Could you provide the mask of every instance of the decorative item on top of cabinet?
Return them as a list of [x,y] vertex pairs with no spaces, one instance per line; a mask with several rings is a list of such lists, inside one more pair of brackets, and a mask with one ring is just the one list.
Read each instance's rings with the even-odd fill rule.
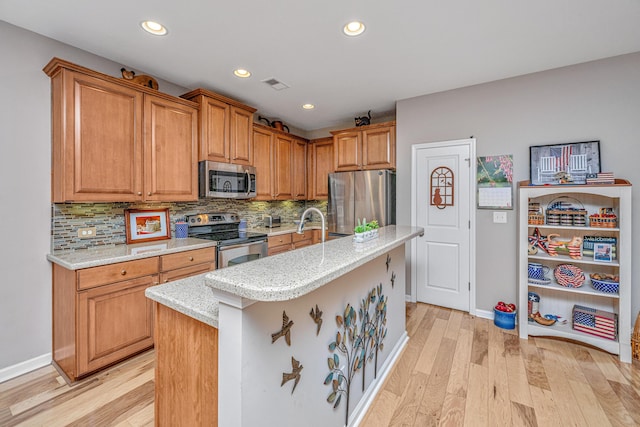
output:
[[371,110],[369,110],[367,114],[367,116],[355,117],[354,119],[356,128],[357,127],[364,126],[372,124],[371,123]]
[[[531,291],[539,295],[539,310],[541,314],[552,313],[562,319],[574,319],[574,307],[582,306],[617,316],[618,334],[616,340],[585,333],[584,326],[575,327],[571,322],[556,322],[552,325],[540,325],[527,321],[528,314],[521,309],[519,315],[519,334],[524,340],[529,336],[551,336],[580,341],[618,355],[621,361],[627,363],[631,362],[631,346],[629,340],[631,332],[631,289],[634,284],[631,269],[631,250],[632,186],[627,180],[616,179],[614,185],[579,185],[533,186],[527,181],[519,183],[519,207],[518,282],[519,304],[523,308]],[[588,215],[598,212],[601,206],[610,206],[618,215],[617,227],[603,228],[583,225],[579,220],[577,226],[574,218],[564,224],[529,224],[529,206],[545,206],[558,199],[570,200]],[[613,254],[613,243],[595,243],[595,237],[602,242],[615,242],[616,258],[612,257],[605,262],[585,255],[583,243],[581,258],[579,240],[593,244],[606,245]],[[547,281],[529,278],[528,264],[542,263],[554,271],[554,277]],[[568,253],[561,253],[555,246],[557,234],[576,237],[574,244],[566,243]],[[603,288],[597,277],[617,277],[617,293],[614,286]],[[528,251],[533,243],[542,251]],[[573,260],[570,251],[569,246],[573,246]]]
[[395,139],[395,121],[382,123],[331,132],[334,142],[334,168],[335,172],[343,171],[377,169],[395,169],[396,144]]
[[197,89],[180,96],[184,98],[197,102],[200,108],[199,115],[200,136],[198,161],[207,160],[244,165],[253,165],[252,131],[253,115],[256,109],[211,91],[203,89]]
[[157,90],[159,87],[156,79],[148,75],[142,75],[136,76],[134,70],[127,71],[124,67],[120,70],[123,78],[131,81],[134,83]]
[[271,121],[267,118],[265,117],[259,116],[258,120],[261,121],[265,121],[267,126],[274,128],[277,130],[281,131],[285,131],[285,129],[287,133],[290,133],[289,127],[283,124],[283,122],[279,120]]
[[197,155],[197,104],[156,91],[129,81],[102,74],[54,57],[43,70],[51,79],[52,101],[52,199],[54,203],[79,202],[197,201],[198,196]]

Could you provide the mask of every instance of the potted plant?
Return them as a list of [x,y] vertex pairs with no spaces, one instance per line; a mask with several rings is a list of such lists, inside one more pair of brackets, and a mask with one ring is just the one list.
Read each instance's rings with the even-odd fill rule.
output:
[[377,220],[373,220],[367,224],[366,219],[367,218],[363,218],[361,222],[359,218],[357,224],[354,228],[355,237],[353,238],[357,242],[362,242],[373,239],[378,237],[378,231],[379,225]]

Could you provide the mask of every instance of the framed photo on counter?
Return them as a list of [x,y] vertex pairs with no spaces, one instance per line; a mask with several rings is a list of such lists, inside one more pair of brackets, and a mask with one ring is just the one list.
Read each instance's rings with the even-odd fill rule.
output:
[[163,209],[144,210],[134,209],[129,209],[125,210],[126,243],[129,244],[168,239],[171,237],[170,232],[169,208]]

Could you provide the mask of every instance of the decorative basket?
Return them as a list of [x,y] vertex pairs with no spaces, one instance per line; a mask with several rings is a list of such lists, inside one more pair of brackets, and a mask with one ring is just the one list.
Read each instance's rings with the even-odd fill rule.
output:
[[590,215],[589,218],[591,227],[606,228],[613,228],[617,227],[617,217],[614,212],[612,208],[600,208],[599,213]]
[[586,220],[587,212],[581,202],[573,198],[565,196],[562,196],[551,201],[548,205],[546,211],[546,225],[586,226]]
[[611,281],[603,280],[599,280],[591,278],[591,283],[593,288],[601,292],[608,293],[618,293],[619,289],[619,283]]
[[528,224],[531,225],[543,225],[544,223],[544,216],[540,213],[537,212],[533,213],[530,212],[528,215]]
[[554,270],[554,276],[558,284],[565,287],[572,288],[578,288],[583,285],[583,284],[586,279],[582,270],[574,265],[568,264],[559,264]]

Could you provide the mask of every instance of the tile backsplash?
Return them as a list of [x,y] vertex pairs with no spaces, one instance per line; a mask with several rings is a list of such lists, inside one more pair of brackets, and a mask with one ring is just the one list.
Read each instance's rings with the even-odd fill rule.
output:
[[[69,249],[83,249],[98,246],[124,244],[126,240],[124,217],[124,209],[146,209],[169,208],[172,237],[175,232],[175,222],[182,219],[187,215],[209,212],[230,212],[237,213],[242,219],[246,219],[249,227],[257,227],[262,225],[262,216],[266,214],[280,215],[284,224],[289,223],[298,218],[307,207],[316,207],[326,214],[327,201],[256,201],[213,199],[202,199],[195,202],[158,203],[148,204],[114,203],[76,203],[52,204],[52,220],[51,231],[52,235],[51,248],[54,251]],[[80,239],[77,235],[77,229],[84,227],[96,227],[96,237],[89,239]],[[316,221],[320,218],[311,218]]]

